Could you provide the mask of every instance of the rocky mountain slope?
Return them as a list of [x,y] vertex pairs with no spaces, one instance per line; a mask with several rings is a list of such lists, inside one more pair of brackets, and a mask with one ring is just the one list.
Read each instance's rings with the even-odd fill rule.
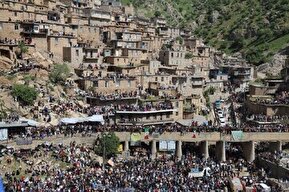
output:
[[251,63],[258,65],[272,60],[274,54],[288,46],[289,40],[289,0],[198,0],[150,0],[146,1],[138,0],[122,0],[124,4],[128,4],[132,3],[135,8],[137,14],[149,17],[158,16],[162,16],[166,18],[171,25],[188,28],[195,32],[197,36],[202,37],[211,45],[228,53],[239,52]]

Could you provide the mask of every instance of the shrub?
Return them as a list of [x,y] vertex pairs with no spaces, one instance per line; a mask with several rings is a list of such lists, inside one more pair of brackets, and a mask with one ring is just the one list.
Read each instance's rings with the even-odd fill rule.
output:
[[56,84],[59,83],[63,84],[65,82],[69,75],[70,71],[67,65],[68,64],[56,64],[55,66],[54,64],[53,70],[50,72],[49,77],[50,81]]
[[36,99],[38,94],[35,88],[31,87],[27,86],[29,85],[18,84],[14,84],[12,88],[12,95],[17,98],[20,103],[24,105],[32,105]]

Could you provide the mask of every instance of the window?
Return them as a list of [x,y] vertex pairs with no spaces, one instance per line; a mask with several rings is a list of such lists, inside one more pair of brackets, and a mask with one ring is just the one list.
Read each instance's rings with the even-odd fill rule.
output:
[[178,112],[176,112],[176,116],[178,116]]
[[79,50],[77,48],[76,53],[77,58],[79,55]]
[[170,118],[170,114],[166,114],[166,117],[167,119]]
[[98,87],[98,81],[93,81],[93,87]]
[[161,77],[161,81],[164,81],[164,77]]
[[109,82],[107,81],[105,81],[105,87],[108,87],[109,86]]
[[16,23],[14,29],[17,30],[19,30],[19,25],[17,24]]
[[14,16],[16,17],[17,16],[17,12],[14,12]]
[[59,39],[57,38],[55,38],[55,42],[57,43]]
[[155,81],[158,81],[158,77],[155,77]]
[[146,117],[147,120],[150,118],[148,114]]
[[173,57],[173,53],[171,53],[171,57]]
[[131,80],[128,80],[128,87],[131,87]]

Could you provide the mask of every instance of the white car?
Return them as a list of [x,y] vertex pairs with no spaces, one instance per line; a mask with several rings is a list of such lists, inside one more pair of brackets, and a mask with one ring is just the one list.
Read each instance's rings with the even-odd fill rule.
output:
[[220,118],[220,126],[223,127],[227,124],[226,123],[225,118]]
[[225,117],[224,116],[223,111],[219,110],[220,111],[217,111],[218,116],[221,118]]
[[227,120],[223,117],[221,117],[220,120],[221,123],[225,123],[226,121]]
[[220,126],[222,127],[226,126],[226,123],[222,123],[221,121]]

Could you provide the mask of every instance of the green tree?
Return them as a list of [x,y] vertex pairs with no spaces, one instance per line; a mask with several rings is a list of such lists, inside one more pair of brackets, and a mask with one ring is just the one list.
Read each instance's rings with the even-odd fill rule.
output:
[[118,153],[119,142],[119,138],[116,136],[114,132],[111,132],[107,133],[102,133],[102,134],[96,141],[95,146],[95,150],[96,154],[100,155],[106,158],[109,158],[113,156]]
[[185,59],[189,59],[193,58],[193,54],[191,53],[186,53],[185,55]]
[[56,64],[55,66],[54,64],[53,70],[50,72],[49,77],[51,81],[52,82],[56,84],[59,83],[63,84],[65,82],[69,75],[70,71],[68,66],[66,65],[68,64]]
[[156,17],[160,17],[161,16],[161,12],[157,10],[154,12],[154,16]]
[[31,87],[27,86],[29,85],[18,84],[14,84],[12,88],[12,95],[17,98],[20,103],[24,105],[32,105],[36,99],[38,95],[38,94],[35,88]]
[[182,37],[180,36],[179,35],[176,39],[177,42],[178,40],[178,43],[182,45],[184,41]]
[[19,50],[20,48],[20,52],[21,60],[23,58],[23,54],[24,54],[28,52],[28,48],[22,40],[18,45]]

